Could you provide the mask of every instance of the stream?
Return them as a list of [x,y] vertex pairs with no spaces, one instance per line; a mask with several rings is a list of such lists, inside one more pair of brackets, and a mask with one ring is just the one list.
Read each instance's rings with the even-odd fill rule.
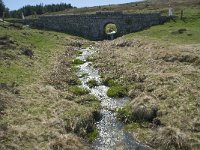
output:
[[[108,97],[106,93],[108,89],[108,87],[101,84],[101,78],[96,69],[92,66],[92,62],[86,62],[86,61],[86,59],[96,52],[94,48],[90,47],[85,49],[81,49],[82,54],[76,58],[85,61],[85,63],[83,64],[78,66],[79,70],[77,73],[78,77],[79,76],[82,83],[82,87],[89,89],[91,91],[90,94],[95,95],[101,102],[101,113],[102,117],[100,121],[96,123],[97,129],[99,134],[95,141],[91,144],[91,149],[96,150],[147,150],[147,147],[137,142],[134,138],[131,133],[126,132],[123,130],[124,124],[118,120],[117,120],[116,116],[117,114],[115,111],[116,108],[121,108],[129,101],[129,97],[121,98],[112,98]],[[87,85],[87,82],[92,79],[94,79],[98,82],[98,86],[91,88]],[[86,75],[82,77],[83,74],[88,74]]]

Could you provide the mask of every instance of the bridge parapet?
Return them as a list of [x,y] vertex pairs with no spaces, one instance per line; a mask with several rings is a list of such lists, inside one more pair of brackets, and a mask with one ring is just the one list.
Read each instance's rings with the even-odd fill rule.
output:
[[168,20],[168,18],[164,16],[162,16],[158,13],[140,14],[131,14],[119,12],[98,12],[95,14],[89,14],[71,15],[67,15],[47,16],[43,16],[39,17],[39,19],[32,21],[30,21],[26,20],[27,24],[37,27],[64,32],[80,36],[87,38],[91,40],[102,40],[106,38],[107,37],[105,33],[105,26],[109,23],[113,23],[117,26],[118,30],[116,34],[116,36],[121,36],[129,33],[138,31],[151,26],[154,25],[161,24]]

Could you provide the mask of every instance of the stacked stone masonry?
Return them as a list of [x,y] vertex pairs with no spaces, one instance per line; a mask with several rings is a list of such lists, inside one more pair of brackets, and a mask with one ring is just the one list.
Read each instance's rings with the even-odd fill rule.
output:
[[117,37],[126,34],[142,30],[153,25],[161,24],[167,21],[167,17],[161,15],[157,13],[145,14],[127,14],[119,12],[98,12],[95,14],[88,14],[72,15],[68,15],[46,16],[42,16],[38,18],[40,19],[30,20],[26,20],[25,22],[35,27],[39,27],[39,28],[52,30],[64,32],[84,37],[91,40],[102,40],[107,38],[107,36],[104,29],[107,24],[112,23],[116,25],[118,30],[115,36]]

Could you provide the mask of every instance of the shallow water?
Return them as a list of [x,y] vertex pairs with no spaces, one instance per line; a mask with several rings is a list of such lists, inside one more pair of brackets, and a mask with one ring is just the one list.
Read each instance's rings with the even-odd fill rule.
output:
[[[80,70],[79,68],[78,74],[82,83],[82,86],[90,90],[92,94],[99,98],[101,101],[102,110],[101,108],[102,119],[98,122],[96,123],[99,134],[97,138],[92,144],[91,148],[94,150],[114,150],[118,149],[129,150],[146,150],[147,148],[143,145],[138,143],[130,133],[124,131],[123,128],[124,124],[118,120],[117,121],[115,109],[123,107],[129,100],[127,97],[123,98],[109,98],[106,94],[108,87],[103,85],[101,85],[101,79],[99,75],[97,70],[92,66],[92,62],[87,62],[79,66]],[[86,49],[81,49],[80,51],[82,52],[81,56],[77,57],[77,59],[80,59],[84,61],[95,52],[95,48],[88,48]],[[92,88],[90,88],[87,84],[87,82],[91,79],[95,79],[99,84],[100,85]],[[88,74],[83,77],[80,77],[84,74]]]

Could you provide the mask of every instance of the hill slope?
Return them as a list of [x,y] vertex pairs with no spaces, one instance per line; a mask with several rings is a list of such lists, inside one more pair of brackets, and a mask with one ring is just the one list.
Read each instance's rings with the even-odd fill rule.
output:
[[102,74],[103,80],[115,82],[127,89],[127,93],[131,98],[131,102],[124,108],[119,111],[119,118],[127,124],[125,129],[133,132],[134,135],[143,142],[157,150],[175,149],[178,150],[200,150],[200,115],[199,111],[200,93],[200,63],[200,5],[186,5],[181,3],[175,7],[176,14],[180,14],[180,10],[184,10],[184,16],[182,20],[179,17],[164,24],[151,27],[143,31],[129,34],[114,40],[115,41],[105,41],[97,43],[99,50],[96,56],[96,66]]
[[[31,29],[18,24],[4,23],[0,22],[0,150],[6,150],[15,149],[26,150],[39,149],[37,150],[48,149],[89,149],[88,143],[90,138],[87,134],[93,132],[94,122],[93,113],[98,111],[99,105],[99,101],[93,96],[88,94],[87,91],[79,93],[79,91],[86,91],[77,87],[80,83],[75,73],[75,68],[72,60],[78,55],[78,49],[85,43],[89,42],[77,37],[71,36],[61,33]],[[88,133],[88,126],[90,127],[90,131]]]
[[[99,11],[121,11],[131,13],[135,13],[152,12],[160,12],[166,15],[167,14],[167,10],[169,6],[168,0],[146,0],[148,1],[135,2],[123,4],[115,5],[100,6],[90,7],[78,8],[66,10],[61,12],[51,13],[49,14],[74,14],[91,13],[95,13]],[[184,7],[192,6],[190,7],[199,6],[200,4],[200,2],[197,0],[180,0],[176,1],[175,0],[171,1],[171,6],[175,9],[186,8]]]

